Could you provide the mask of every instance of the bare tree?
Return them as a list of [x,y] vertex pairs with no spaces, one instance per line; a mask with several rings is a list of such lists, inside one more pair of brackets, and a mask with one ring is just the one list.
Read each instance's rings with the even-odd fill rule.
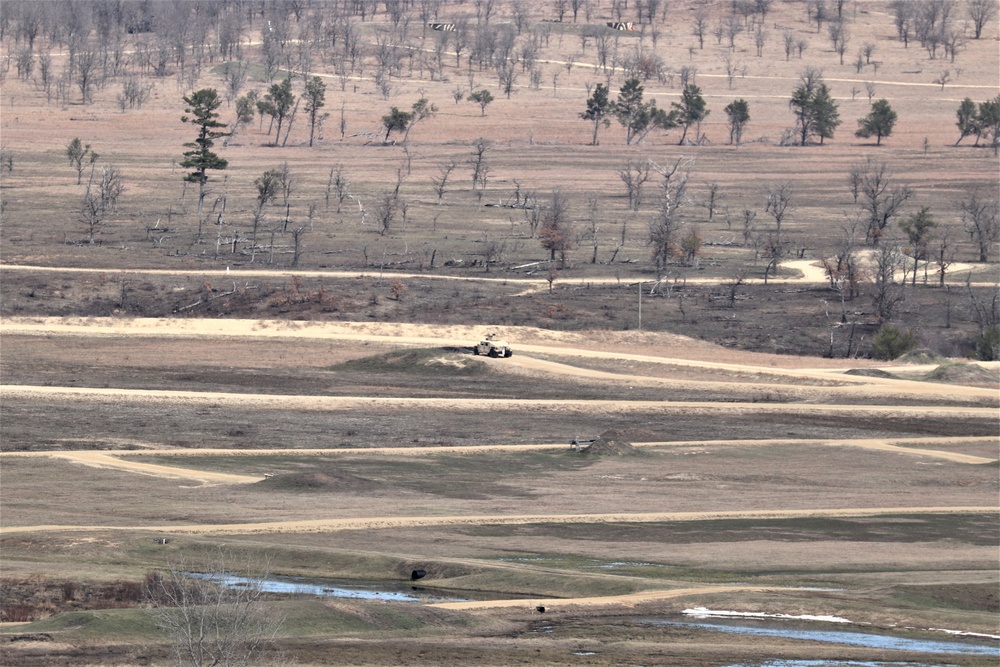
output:
[[707,210],[708,214],[708,221],[710,224],[713,220],[715,212],[718,207],[718,198],[719,184],[716,182],[712,182],[707,185],[708,194],[704,204],[704,206]]
[[946,69],[942,71],[940,75],[932,81],[932,83],[940,85],[942,92],[944,89],[946,84],[950,82],[951,78],[951,71]]
[[891,220],[898,215],[903,204],[913,196],[913,192],[908,186],[895,184],[892,172],[887,164],[868,157],[865,162],[856,166],[860,174],[858,188],[861,208],[867,218],[866,243],[877,246]]
[[667,167],[653,166],[663,179],[657,203],[656,214],[649,224],[648,242],[652,249],[652,257],[655,267],[658,281],[664,277],[669,260],[678,253],[679,238],[678,238],[681,225],[680,212],[687,202],[687,185],[690,173],[686,167],[682,168],[683,159]]
[[779,185],[772,185],[768,186],[768,197],[765,210],[772,216],[775,221],[776,231],[776,236],[780,237],[782,223],[786,217],[790,212],[793,193],[791,182],[786,182]]
[[762,51],[767,42],[768,36],[768,32],[764,30],[763,23],[760,23],[754,34],[754,41],[757,57],[762,57]]
[[472,184],[473,190],[482,193],[486,186],[488,174],[491,168],[486,156],[490,148],[489,142],[485,139],[481,137],[473,141],[473,155],[468,162],[472,167]]
[[783,43],[786,60],[788,62],[795,51],[796,43],[796,38],[794,33],[790,30],[786,30],[783,34]]
[[92,182],[88,184],[86,192],[83,197],[80,208],[80,220],[85,226],[90,244],[95,243],[95,236],[106,219],[107,215],[116,210],[118,200],[125,190],[124,179],[119,169],[111,164],[102,168],[100,180],[94,184],[92,175]]
[[[167,571],[154,573],[147,577],[147,596],[153,606],[156,623],[169,636],[177,664],[192,667],[208,667],[212,665],[237,665],[264,664],[265,655],[284,620],[263,602],[263,584],[267,576],[251,561],[234,576],[234,558],[222,553],[216,562],[200,568],[183,564]],[[198,574],[191,572],[197,569],[204,570]]]
[[93,89],[99,73],[98,68],[100,64],[100,55],[96,50],[88,49],[77,54],[76,61],[76,76],[79,89],[80,87],[82,103],[87,104],[92,101]]
[[350,184],[348,179],[343,172],[343,164],[338,164],[330,169],[325,199],[327,208],[329,208],[329,202],[331,193],[335,193],[337,197],[337,214],[341,212],[343,203],[350,194],[349,188]]
[[445,193],[448,179],[452,171],[456,168],[457,164],[453,159],[439,167],[439,177],[432,177],[432,183],[439,202],[442,200]]
[[756,230],[756,223],[757,211],[753,209],[743,208],[742,215],[743,220],[742,227],[743,246],[745,247],[750,245]]
[[743,63],[737,59],[732,58],[734,57],[728,52],[721,55],[727,79],[728,88],[732,89],[733,83],[735,76],[744,70]]
[[828,26],[828,33],[833,49],[839,56],[841,65],[844,65],[844,57],[850,38],[849,32],[845,24],[841,19],[837,21],[831,22]]
[[651,164],[648,160],[644,161],[636,161],[628,160],[615,169],[626,188],[630,210],[638,211],[642,201],[642,190],[643,186],[649,179],[651,175]]
[[379,225],[379,234],[382,236],[389,234],[393,227],[400,208],[400,202],[397,189],[396,191],[388,190],[381,192],[376,199],[374,215]]
[[830,287],[840,293],[842,307],[841,322],[846,322],[847,318],[845,301],[852,299],[859,293],[859,286],[862,273],[857,258],[857,243],[858,229],[860,225],[858,219],[854,219],[849,225],[843,228],[844,233],[837,245],[834,257],[823,260],[823,267],[830,281]]
[[980,39],[985,25],[991,21],[997,10],[996,4],[995,0],[968,0],[967,5],[967,10],[969,17],[973,22],[974,34],[975,39]]
[[934,252],[935,262],[938,268],[939,286],[943,288],[945,285],[946,272],[954,260],[954,252],[952,240],[949,233],[946,231],[938,237]]
[[560,262],[560,269],[565,268],[569,250],[573,248],[573,227],[569,217],[569,197],[557,189],[552,192],[549,205],[545,210],[539,235],[541,245],[550,252],[550,261],[554,261],[558,255]]
[[976,245],[980,262],[987,262],[1000,236],[1000,203],[994,188],[971,187],[967,190],[965,199],[958,203],[964,228]]
[[699,45],[699,49],[704,49],[704,39],[708,24],[708,15],[705,9],[700,9],[695,14],[693,20],[693,29],[692,34],[698,38]]
[[781,262],[788,253],[788,244],[780,238],[780,234],[768,234],[767,236],[760,239],[761,255],[765,261],[764,278],[764,284],[767,284],[769,276],[777,272]]
[[908,47],[908,43],[914,22],[915,9],[918,5],[908,0],[893,0],[890,4],[890,8],[899,39],[903,42],[904,48]]
[[598,236],[600,216],[599,213],[599,200],[597,196],[590,196],[588,200],[589,222],[592,251],[591,263],[596,265],[598,252]]
[[252,212],[251,260],[254,260],[257,248],[257,234],[264,217],[266,206],[275,199],[281,187],[282,173],[280,169],[272,169],[264,172],[254,183],[257,190],[257,195]]
[[871,296],[876,315],[881,323],[892,319],[899,305],[904,299],[903,284],[896,279],[897,272],[903,267],[905,259],[897,241],[891,239],[879,245],[873,257],[873,264],[871,277],[872,289]]
[[728,300],[730,308],[734,308],[739,287],[745,283],[746,271],[744,268],[740,267],[734,271],[729,280],[727,280],[724,284],[728,291]]

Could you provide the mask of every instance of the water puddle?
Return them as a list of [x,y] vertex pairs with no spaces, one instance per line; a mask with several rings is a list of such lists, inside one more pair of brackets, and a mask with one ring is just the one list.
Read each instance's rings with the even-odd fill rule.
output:
[[417,586],[400,584],[396,586],[386,582],[343,585],[321,580],[292,577],[269,577],[261,581],[233,575],[225,575],[220,579],[207,574],[189,573],[192,578],[207,579],[214,578],[227,588],[245,588],[251,585],[259,585],[262,592],[296,595],[305,595],[325,597],[389,601],[418,602],[458,602],[469,601],[470,597],[458,597],[454,593]]
[[[1000,657],[1000,646],[992,646],[980,644],[931,640],[912,639],[868,633],[839,630],[819,630],[794,628],[774,623],[759,622],[752,625],[735,624],[722,622],[700,623],[660,620],[649,621],[656,625],[663,625],[675,627],[704,629],[731,634],[790,638],[832,643],[878,649],[962,655],[983,655]],[[777,662],[773,664],[784,667],[784,663]]]

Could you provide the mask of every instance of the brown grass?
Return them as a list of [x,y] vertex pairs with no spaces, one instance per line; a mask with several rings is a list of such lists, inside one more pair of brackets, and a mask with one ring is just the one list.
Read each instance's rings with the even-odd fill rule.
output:
[[[275,254],[217,253],[211,218],[197,239],[196,192],[183,186],[178,162],[193,129],[179,122],[186,86],[176,75],[154,80],[154,97],[142,110],[120,113],[113,107],[118,81],[96,91],[94,104],[48,103],[34,85],[6,74],[0,128],[14,167],[2,180],[1,263],[92,271],[0,270],[4,333],[0,369],[5,386],[0,434],[5,451],[225,449],[200,457],[135,457],[137,461],[268,480],[212,487],[47,457],[3,457],[3,527],[94,526],[92,531],[10,533],[0,539],[7,616],[25,617],[37,592],[71,597],[224,547],[272,558],[274,571],[322,577],[396,581],[425,566],[435,586],[570,598],[734,584],[754,587],[638,605],[563,609],[542,617],[526,608],[459,612],[352,603],[310,606],[282,643],[303,664],[326,664],[335,645],[339,664],[653,664],[700,665],[773,658],[911,659],[777,639],[729,640],[697,630],[650,628],[641,621],[698,604],[786,613],[835,613],[873,624],[995,632],[996,522],[992,512],[958,512],[955,508],[996,507],[995,370],[909,368],[901,381],[838,373],[874,363],[842,356],[866,355],[877,326],[867,294],[845,304],[822,283],[761,283],[762,266],[740,242],[739,213],[754,208],[765,231],[767,186],[791,182],[796,202],[783,231],[805,261],[829,257],[856,209],[846,181],[849,168],[871,154],[917,192],[905,213],[926,205],[954,242],[956,263],[977,259],[955,205],[969,184],[995,189],[996,157],[987,149],[955,144],[955,110],[964,96],[980,102],[997,95],[996,25],[949,62],[897,41],[885,1],[851,7],[852,49],[874,40],[879,70],[842,65],[799,3],[775,3],[767,21],[810,41],[803,59],[783,60],[780,29],[773,28],[761,59],[744,33],[733,55],[747,67],[729,89],[714,36],[692,51],[691,8],[673,3],[655,49],[674,70],[693,66],[710,109],[703,146],[677,146],[678,131],[626,147],[619,125],[602,130],[600,146],[588,146],[591,128],[578,117],[596,73],[594,46],[582,53],[576,25],[557,25],[542,54],[540,90],[521,83],[511,100],[498,97],[486,114],[449,94],[469,77],[448,64],[442,81],[404,75],[384,101],[366,73],[342,90],[328,77],[326,135],[310,150],[301,119],[283,149],[254,124],[220,151],[232,166],[213,180],[208,205],[227,197],[225,234],[248,235],[255,177],[287,161],[295,182],[290,227],[306,224],[310,203],[317,208],[297,274],[290,273],[290,237],[277,232]],[[637,282],[654,278],[645,235],[655,196],[632,215],[614,168],[626,159],[690,165],[692,201],[683,216],[706,240],[699,266],[670,265],[671,290],[643,300],[642,331],[637,331]],[[897,320],[937,354],[965,356],[980,329],[963,283],[968,274],[980,299],[992,296],[996,263],[949,274],[949,290],[917,283]],[[383,236],[350,199],[340,212],[323,201],[329,169],[340,164],[368,211],[404,165],[404,150],[335,131],[342,104],[350,135],[377,132],[390,105],[406,109],[423,94],[440,110],[411,134],[411,171],[402,170],[408,219]],[[122,646],[90,615],[94,630],[63,629],[58,642],[24,638],[0,663],[37,665],[166,662],[164,647]],[[63,153],[75,136],[123,171],[129,188],[93,246],[84,245],[76,211],[83,192]],[[514,268],[547,259],[520,211],[498,207],[519,188],[568,194],[578,243],[549,291],[546,265]],[[780,147],[777,139],[794,122],[786,101],[806,65],[822,69],[845,122],[826,146]],[[497,362],[471,376],[393,366],[378,354],[427,347],[451,356],[494,328],[512,342],[519,365]],[[630,457],[580,458],[567,451],[571,437],[594,437],[611,429],[669,443]],[[348,520],[370,529],[220,535],[173,534],[178,526]],[[868,112],[866,81],[900,113],[897,131],[879,147],[853,137],[855,119]],[[491,177],[482,200],[470,190],[467,159],[478,136],[490,140]],[[724,106],[739,96],[752,105],[746,146],[727,147]],[[567,450],[451,452],[449,446],[565,444]],[[573,522],[573,515],[662,515],[662,522]],[[448,159],[460,163],[440,203],[430,181]],[[597,263],[591,261],[587,199],[599,197]],[[663,107],[679,98],[677,78],[645,88]],[[730,309],[724,283],[742,266],[751,278]],[[711,223],[702,204],[709,184],[718,182],[722,208]],[[482,264],[488,240],[504,240],[503,255],[488,270]],[[205,68],[194,87],[222,87],[219,67]],[[800,510],[853,510],[872,516],[792,516]],[[295,456],[285,449],[351,450],[350,454]],[[376,525],[383,518],[415,517],[427,525]],[[351,624],[310,625],[327,616],[351,616]],[[474,72],[476,87],[495,87],[492,73]],[[948,656],[948,664],[988,664],[988,659]],[[386,17],[360,26],[367,43]],[[762,592],[764,588],[800,586],[841,589]],[[593,23],[609,19],[607,3],[597,3]],[[953,79],[943,90],[932,82],[945,68]],[[535,19],[551,18],[548,5],[532,4]],[[403,457],[383,448],[428,447]],[[707,4],[714,22],[730,3]],[[183,396],[149,399],[150,391],[186,392]],[[469,3],[444,6],[447,15],[469,11]],[[698,513],[702,521],[671,521],[678,513]],[[549,517],[505,525],[503,517]],[[641,39],[622,34],[623,52]],[[339,321],[329,330],[304,320]],[[269,228],[285,213],[268,210]],[[868,448],[835,445],[865,439]],[[2,57],[20,48],[9,38]],[[2,628],[2,637],[32,629]]]

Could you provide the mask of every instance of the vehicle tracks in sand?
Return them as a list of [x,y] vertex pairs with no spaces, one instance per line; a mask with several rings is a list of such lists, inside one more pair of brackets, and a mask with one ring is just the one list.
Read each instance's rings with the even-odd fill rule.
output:
[[[430,447],[313,449],[155,449],[112,451],[41,451],[0,453],[0,460],[15,458],[51,458],[85,465],[196,483],[203,486],[227,484],[248,484],[264,480],[266,475],[239,475],[142,462],[140,458],[247,457],[274,456],[300,458],[340,456],[395,456],[480,455],[499,452],[516,454],[520,452],[566,450],[567,444],[539,444]],[[923,448],[929,446],[998,443],[1000,437],[987,436],[983,437],[935,437],[872,439],[780,439],[669,441],[631,443],[634,447],[653,448],[800,446],[853,447],[906,455],[927,457],[967,464],[991,464],[997,460],[957,452]]]
[[[514,358],[501,360],[485,359],[497,369],[516,367],[526,372],[545,373],[612,382],[626,382],[646,386],[669,386],[718,390],[737,385],[744,389],[749,386],[811,401],[824,394],[867,399],[905,396],[944,400],[978,401],[999,405],[1000,394],[993,388],[845,374],[852,366],[823,369],[784,368],[621,352],[605,349],[593,349],[570,340],[559,344],[517,343]],[[104,318],[6,318],[0,324],[0,334],[35,336],[108,336],[291,339],[302,339],[386,344],[392,346],[463,347],[475,340],[484,327],[393,324],[381,326],[370,323],[291,323],[280,321],[241,320],[200,320],[148,318],[126,319]],[[574,359],[585,359],[652,364],[663,368],[663,375],[609,372],[528,356],[523,353]],[[712,380],[679,380],[668,376],[671,367],[742,374],[740,381]],[[1000,363],[980,364],[992,370],[1000,370]],[[907,367],[886,366],[891,370],[911,370]],[[795,384],[796,380],[814,384]]]
[[440,526],[473,525],[584,524],[599,524],[658,523],[733,520],[769,520],[837,517],[841,518],[904,515],[996,514],[996,508],[983,506],[921,506],[915,507],[841,508],[683,512],[513,515],[476,515],[401,517],[336,518],[226,524],[153,525],[133,526],[58,525],[0,526],[0,536],[15,534],[47,532],[146,532],[191,535],[224,535],[333,532]]

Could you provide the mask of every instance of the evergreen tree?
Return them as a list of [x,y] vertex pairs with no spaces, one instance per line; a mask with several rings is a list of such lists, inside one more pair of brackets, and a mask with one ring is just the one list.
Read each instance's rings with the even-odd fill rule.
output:
[[185,152],[181,166],[193,170],[183,176],[185,181],[199,183],[198,214],[202,213],[205,194],[205,185],[208,179],[207,170],[211,169],[222,170],[228,166],[228,162],[213,152],[214,140],[225,135],[219,128],[225,128],[226,124],[218,121],[219,115],[216,111],[222,103],[216,89],[203,89],[183,98],[186,105],[185,113],[192,116],[182,116],[181,121],[199,126],[198,138],[194,142],[183,144],[191,150]]
[[614,112],[620,122],[626,129],[626,143],[631,144],[634,140],[641,141],[653,128],[670,129],[677,127],[679,113],[675,110],[668,112],[657,107],[654,99],[644,102],[644,90],[638,78],[634,78],[626,81],[620,89],[618,99],[614,106]]
[[749,106],[746,100],[742,99],[737,99],[725,107],[724,111],[727,115],[729,123],[729,144],[741,145],[742,136],[746,125],[750,121]]
[[793,93],[790,104],[796,115],[796,122],[800,145],[806,145],[813,136],[819,137],[821,146],[825,139],[834,137],[834,132],[841,122],[839,116],[838,105],[833,99],[827,86],[822,81],[821,75],[817,70],[808,69],[800,78],[800,84]]
[[296,98],[292,91],[291,77],[289,76],[280,83],[272,84],[264,99],[257,103],[259,114],[270,116],[273,124],[277,120],[277,130],[274,144],[277,145],[280,140],[282,125],[291,113]]
[[710,111],[706,109],[706,103],[698,86],[690,82],[684,88],[680,103],[672,103],[672,107],[676,110],[678,123],[683,127],[683,132],[678,144],[682,146],[689,128],[693,125],[697,126],[709,115]]
[[310,127],[310,132],[309,147],[313,146],[316,123],[326,116],[320,116],[320,110],[325,104],[325,91],[326,87],[322,80],[317,75],[306,82],[305,89],[303,97],[306,101],[305,111],[309,115]]
[[977,109],[976,104],[971,98],[967,97],[961,102],[956,114],[957,118],[956,124],[960,132],[960,136],[956,142],[956,146],[966,137],[976,133],[977,117]]
[[897,114],[886,99],[881,99],[874,102],[868,115],[858,120],[859,127],[855,134],[859,138],[867,138],[875,135],[879,146],[882,138],[891,136],[897,118]]
[[384,140],[387,142],[392,131],[405,131],[409,125],[413,118],[413,114],[404,111],[400,111],[397,107],[392,107],[389,114],[382,117],[382,122],[387,131]]
[[915,287],[918,264],[921,259],[926,259],[928,254],[928,245],[932,231],[936,224],[928,207],[922,207],[919,211],[911,215],[900,224],[900,228],[906,236],[911,246],[911,252],[914,262],[913,267],[912,284]]
[[602,84],[598,83],[595,87],[593,94],[587,101],[587,111],[580,113],[580,118],[589,121],[593,123],[593,135],[591,145],[595,146],[598,145],[598,132],[601,125],[607,128],[610,124],[609,116],[614,112],[614,104],[609,97],[609,88]]
[[812,101],[812,112],[814,119],[814,125],[816,133],[820,138],[820,145],[823,145],[825,139],[833,138],[835,129],[842,123],[839,117],[838,105],[834,101],[826,84],[821,82]]
[[481,116],[485,116],[485,108],[495,99],[488,89],[481,89],[483,90],[476,91],[470,94],[467,98],[468,101],[478,104],[481,108]]
[[990,141],[992,147],[997,148],[1000,141],[1000,94],[997,97],[978,104],[978,112],[975,124],[975,132],[977,137],[976,144],[977,146],[980,140],[984,138]]

